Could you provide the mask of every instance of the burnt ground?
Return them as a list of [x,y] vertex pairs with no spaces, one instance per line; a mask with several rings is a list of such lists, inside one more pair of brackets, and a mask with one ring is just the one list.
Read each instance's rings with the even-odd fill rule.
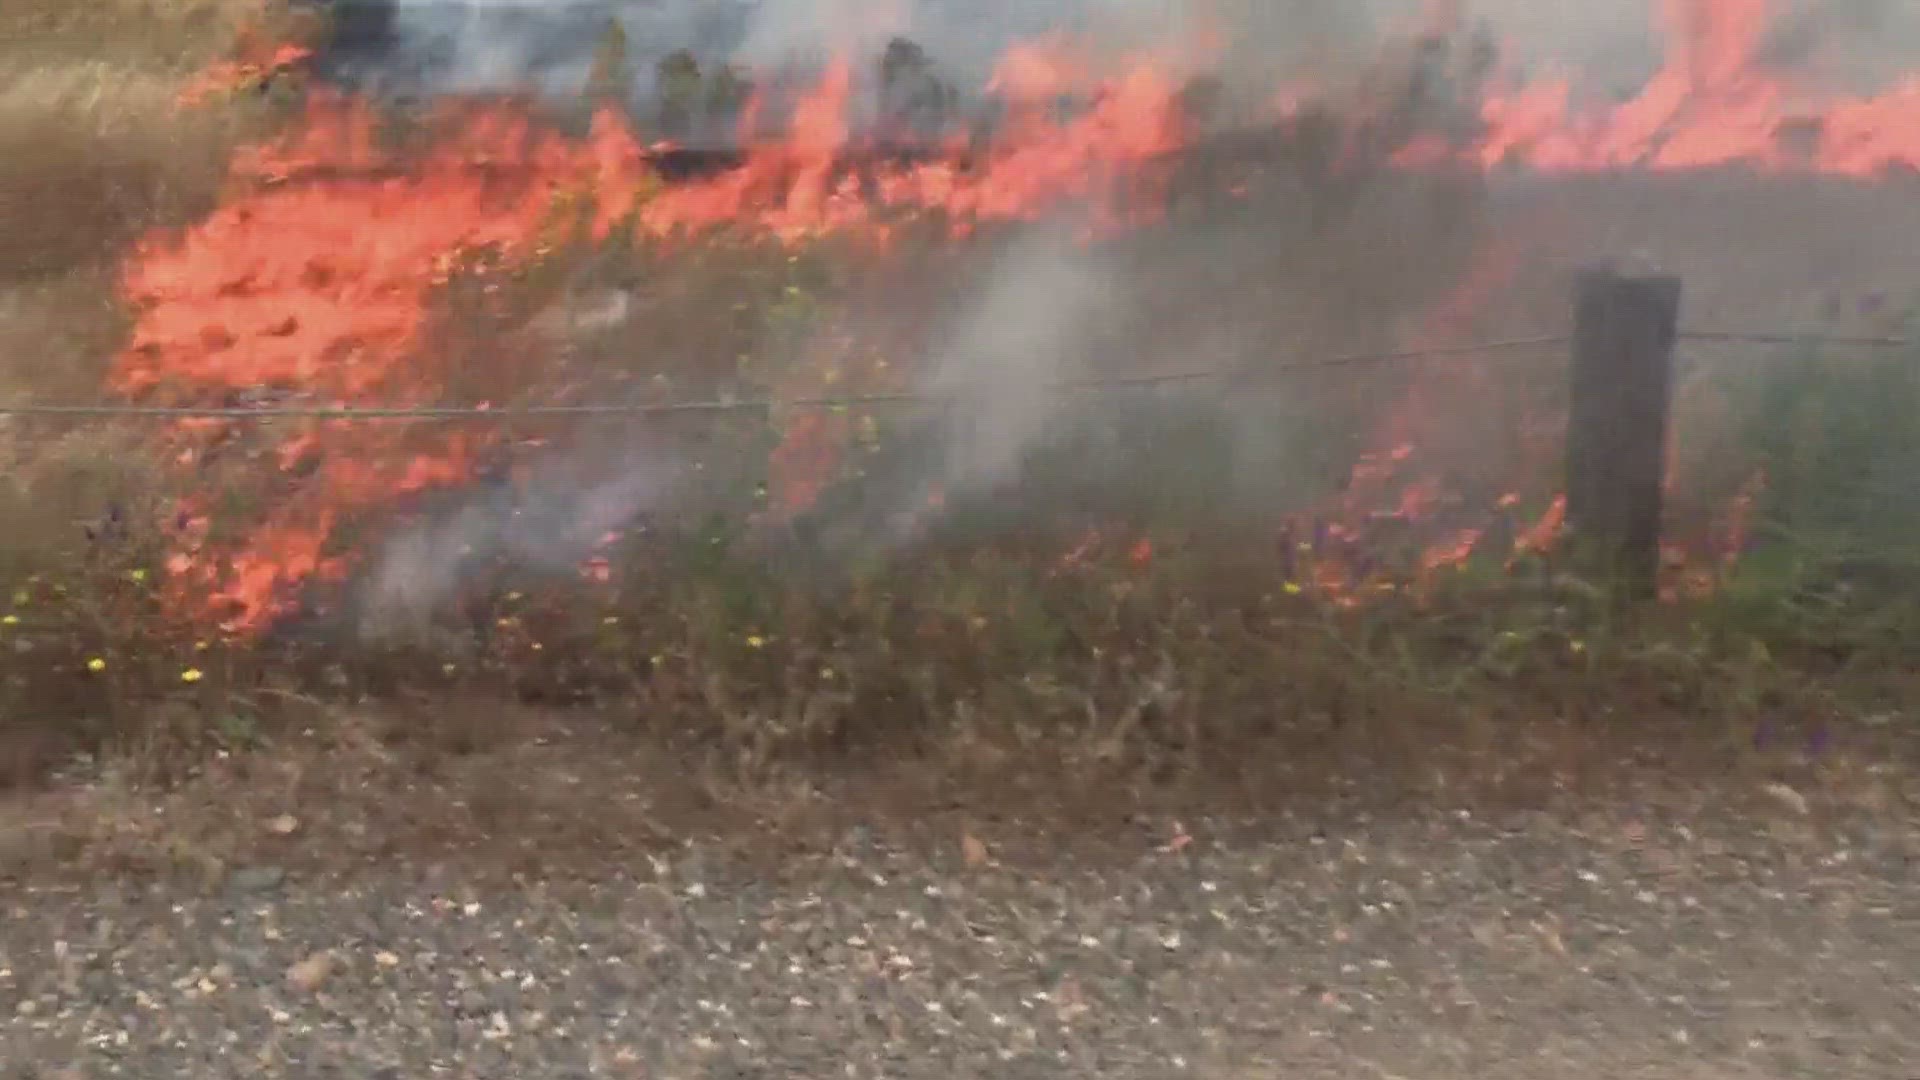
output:
[[1032,777],[947,759],[732,778],[729,769],[646,748],[590,725],[535,721],[527,732],[452,752],[372,740],[230,758],[164,793],[105,771],[8,804],[0,942],[0,1077],[1043,1077],[1889,1077],[1920,1077],[1920,897],[1909,880],[1920,843],[1916,773],[1882,747],[1726,759],[1551,730],[1399,755],[1281,753],[1230,780],[1134,782],[1084,769]]

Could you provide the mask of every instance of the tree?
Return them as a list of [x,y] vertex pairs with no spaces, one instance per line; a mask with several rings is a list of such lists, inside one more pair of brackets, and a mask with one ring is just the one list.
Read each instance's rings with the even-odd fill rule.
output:
[[628,42],[624,28],[618,19],[610,18],[596,49],[587,80],[585,95],[589,104],[596,107],[611,105],[624,106],[632,98],[633,78],[629,60]]
[[695,121],[701,110],[704,81],[697,60],[689,50],[679,49],[663,57],[656,68],[656,90],[659,98],[657,116],[660,133],[668,139],[685,140],[692,135]]
[[879,80],[880,111],[886,125],[902,133],[924,135],[935,134],[949,122],[957,108],[957,92],[935,74],[932,61],[920,44],[904,38],[894,38],[887,46],[880,61]]

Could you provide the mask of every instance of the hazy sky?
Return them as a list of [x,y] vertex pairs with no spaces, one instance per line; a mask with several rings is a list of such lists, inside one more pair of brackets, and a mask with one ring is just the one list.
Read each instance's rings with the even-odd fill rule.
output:
[[[1117,45],[1164,43],[1203,23],[1232,27],[1227,39],[1234,69],[1253,72],[1316,65],[1358,65],[1374,55],[1381,33],[1418,24],[1430,0],[549,0],[394,0],[398,5],[399,52],[378,62],[385,71],[414,71],[436,89],[479,89],[533,78],[561,89],[584,78],[594,42],[612,14],[625,23],[634,57],[644,63],[677,48],[764,64],[790,54],[875,53],[889,36],[907,33],[923,43],[946,70],[965,81],[980,79],[1009,43],[1057,27]],[[1598,88],[1630,90],[1658,64],[1660,44],[1653,0],[1459,0],[1466,12],[1490,20],[1511,59],[1530,67],[1556,61],[1582,73]],[[1892,72],[1920,69],[1920,0],[1775,0],[1784,51],[1829,82],[1883,83]]]

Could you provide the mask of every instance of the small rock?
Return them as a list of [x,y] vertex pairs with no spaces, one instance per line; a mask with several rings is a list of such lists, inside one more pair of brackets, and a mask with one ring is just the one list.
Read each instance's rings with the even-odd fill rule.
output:
[[266,826],[269,832],[281,836],[289,836],[299,828],[299,820],[291,814],[281,814],[269,820]]
[[284,883],[286,875],[282,868],[270,866],[240,868],[232,872],[229,878],[230,886],[239,891],[249,893],[262,893],[276,890]]
[[287,983],[300,992],[313,993],[334,973],[335,961],[331,954],[323,951],[313,954],[289,967],[286,974]]
[[1801,815],[1807,815],[1810,811],[1809,803],[1805,796],[1797,790],[1784,783],[1774,782],[1765,785],[1763,789],[1767,795],[1795,813]]

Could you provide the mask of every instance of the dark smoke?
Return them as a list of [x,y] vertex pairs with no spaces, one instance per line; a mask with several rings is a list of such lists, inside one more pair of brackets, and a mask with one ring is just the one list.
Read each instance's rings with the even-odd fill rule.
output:
[[862,78],[878,78],[882,56],[895,39],[910,39],[927,64],[964,92],[978,92],[1010,45],[1057,31],[1098,49],[1176,54],[1216,15],[1234,29],[1217,61],[1230,68],[1285,69],[1336,52],[1358,55],[1372,23],[1343,0],[1266,0],[1239,10],[1240,0],[1189,3],[1182,0],[554,0],[295,0],[320,10],[334,30],[315,63],[321,77],[363,91],[406,98],[533,88],[557,96],[576,95],[586,87],[614,26],[631,76],[631,104],[650,107],[662,95],[661,71],[680,53],[708,74],[733,65],[762,79],[810,79],[830,56],[859,58]]
[[550,94],[576,93],[584,88],[597,51],[616,23],[624,37],[628,61],[637,70],[649,72],[670,54],[684,49],[709,66],[726,61],[745,38],[747,7],[735,2],[657,4],[627,0],[563,0],[557,3],[495,3],[488,0],[312,0],[325,16],[332,30],[316,61],[321,77],[358,90],[402,97],[513,90],[531,87]]
[[[324,12],[335,29],[318,62],[324,76],[363,88],[416,95],[536,86],[558,94],[582,88],[610,25],[620,25],[640,97],[651,95],[654,68],[675,51],[686,50],[705,71],[733,62],[761,71],[813,64],[832,52],[877,58],[889,38],[909,36],[962,87],[977,88],[1010,43],[1057,30],[1120,48],[1169,45],[1209,27],[1220,29],[1218,64],[1256,78],[1279,72],[1333,77],[1376,58],[1382,39],[1430,23],[1431,0],[553,0],[294,0]],[[1459,14],[1491,23],[1505,55],[1524,66],[1547,62],[1567,65],[1595,86],[1628,91],[1660,62],[1663,0],[1568,5],[1526,0],[1462,0]],[[1920,35],[1920,7],[1887,0],[1777,0],[1765,58],[1792,66],[1818,59],[1839,75],[1878,81],[1911,64]]]

